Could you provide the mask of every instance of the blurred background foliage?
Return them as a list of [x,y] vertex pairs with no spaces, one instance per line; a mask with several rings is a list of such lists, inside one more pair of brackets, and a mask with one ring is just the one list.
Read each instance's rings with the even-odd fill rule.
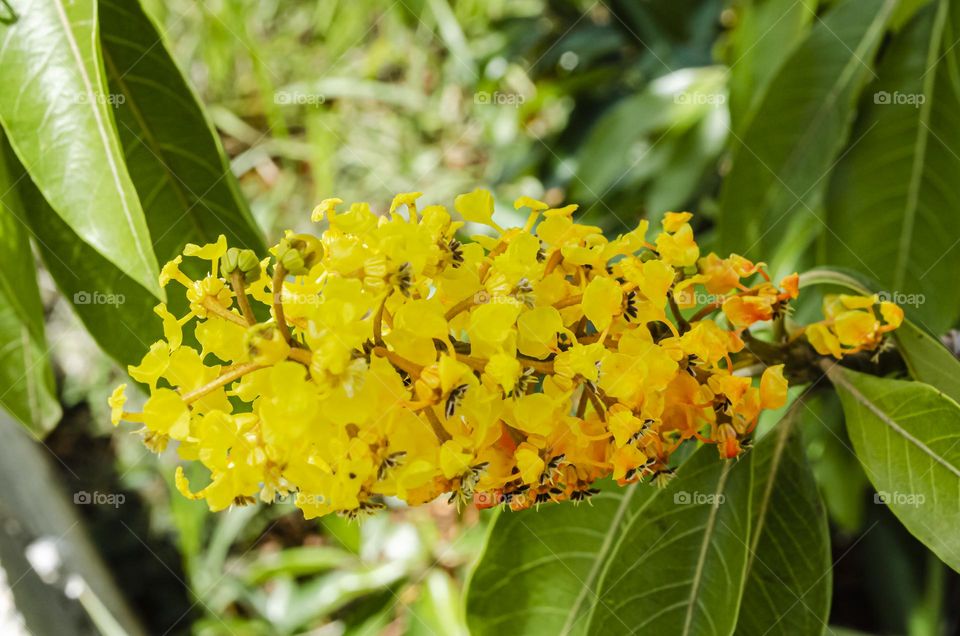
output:
[[[831,2],[758,0],[331,0],[289,2],[278,0],[148,0],[143,3],[162,31],[175,59],[207,108],[258,223],[272,242],[287,228],[306,229],[311,207],[328,196],[367,201],[382,212],[396,192],[423,190],[427,201],[449,203],[455,194],[484,184],[496,191],[499,216],[510,222],[510,200],[522,194],[555,203],[578,202],[585,218],[614,233],[670,210],[695,210],[706,247],[723,242],[715,225],[732,149],[761,109],[760,90]],[[465,574],[481,550],[488,515],[438,504],[414,510],[396,508],[358,526],[336,517],[307,522],[288,504],[246,507],[215,515],[177,495],[171,481],[175,456],[150,456],[134,436],[112,435],[105,404],[108,391],[126,375],[96,347],[46,273],[40,273],[50,332],[57,333],[53,353],[65,418],[47,440],[71,489],[126,494],[122,507],[86,506],[81,509],[94,540],[149,634],[466,634],[461,595]],[[872,633],[935,634],[944,590],[957,584],[883,506],[873,506],[867,478],[845,446],[837,401],[828,395],[815,406],[825,411],[823,430],[808,430],[808,452],[829,509],[837,568],[831,624]],[[805,217],[789,228],[772,257],[776,269],[808,262],[821,227]],[[925,2],[901,2],[890,24],[903,25]],[[861,532],[878,524],[881,529],[860,543]]]

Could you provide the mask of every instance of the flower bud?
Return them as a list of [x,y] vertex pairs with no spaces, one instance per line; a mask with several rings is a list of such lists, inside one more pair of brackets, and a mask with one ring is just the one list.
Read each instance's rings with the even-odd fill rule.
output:
[[278,261],[288,273],[295,275],[304,275],[323,258],[324,251],[322,243],[315,237],[307,234],[290,234],[279,243],[275,253]]
[[224,276],[232,275],[233,272],[239,270],[243,277],[245,282],[249,284],[256,281],[261,276],[261,268],[259,260],[253,250],[234,248],[227,249],[227,251],[221,259],[221,265]]

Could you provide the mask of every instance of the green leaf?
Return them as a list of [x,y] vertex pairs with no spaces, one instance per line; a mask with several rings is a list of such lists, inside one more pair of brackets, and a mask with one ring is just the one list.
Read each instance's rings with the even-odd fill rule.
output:
[[736,462],[721,462],[714,447],[701,448],[679,467],[676,478],[662,491],[643,485],[606,489],[593,499],[593,507],[565,505],[545,507],[538,512],[502,513],[491,528],[487,548],[470,582],[468,594],[468,623],[473,634],[500,634],[506,629],[523,634],[605,634],[635,631],[655,633],[700,633],[713,627],[716,633],[733,632],[744,582],[750,519],[751,455]]
[[730,36],[729,46],[725,57],[730,68],[729,95],[731,126],[738,134],[742,132],[753,110],[760,101],[771,78],[807,31],[816,14],[816,2],[812,0],[746,0],[737,8],[737,23]]
[[448,573],[438,569],[432,569],[420,585],[419,596],[410,609],[406,634],[410,636],[431,636],[439,634],[446,636],[468,636],[461,615],[462,606],[456,585]]
[[35,435],[42,435],[54,427],[62,415],[49,362],[44,331],[44,313],[37,285],[34,258],[30,248],[29,232],[23,222],[25,215],[15,187],[15,181],[7,166],[2,149],[6,144],[0,131],[0,402],[9,412]]
[[12,147],[51,207],[82,240],[158,298],[164,297],[157,280],[159,270],[141,205],[127,169],[111,112],[119,100],[108,93],[97,44],[96,3],[92,0],[10,0],[6,3],[16,18],[0,24],[0,83],[7,88],[0,92],[0,121],[9,136]]
[[622,633],[624,629],[644,633],[685,634],[731,633],[735,625],[745,580],[748,549],[745,539],[750,535],[750,511],[752,459],[750,454],[737,461],[720,461],[713,446],[703,446],[680,467],[677,478],[636,515],[632,517],[606,564],[588,618],[588,634]]
[[232,246],[247,247],[265,255],[265,245],[212,128],[199,102],[179,71],[156,28],[137,2],[99,1],[100,34],[104,63],[111,93],[122,98],[122,104],[114,111],[128,169],[141,198],[156,253],[161,262],[170,260],[180,253],[187,242],[202,244],[214,241],[223,233]]
[[825,175],[847,135],[853,107],[859,89],[872,72],[869,66],[896,0],[847,0],[829,11],[823,19],[819,19],[806,37],[779,68],[732,152],[732,166],[721,191],[720,239],[722,251],[737,251],[750,256],[769,253],[785,234],[790,213],[811,215]]
[[736,631],[737,635],[814,634],[822,633],[829,614],[832,584],[829,528],[825,511],[811,470],[807,462],[799,422],[815,424],[802,396],[773,431],[758,442],[754,452],[753,517],[748,575]]
[[827,237],[827,257],[832,263],[854,267],[870,273],[892,294],[922,297],[914,311],[933,332],[949,329],[960,314],[960,294],[943,292],[955,285],[956,270],[960,269],[960,217],[952,211],[960,209],[960,193],[952,185],[960,169],[960,88],[955,76],[960,54],[954,44],[960,35],[960,6],[943,0],[923,9],[893,40],[878,69],[878,79],[865,91],[861,112],[852,137],[858,140],[842,158],[831,178],[826,201],[827,219],[832,231]]
[[960,570],[960,535],[955,531],[960,523],[960,440],[960,405],[925,383],[885,379],[851,371],[833,364],[826,371],[841,397],[848,429],[856,452],[877,492],[878,501],[885,501],[908,530],[955,570]]
[[668,160],[670,153],[663,149],[657,154],[660,145],[693,127],[714,111],[722,110],[726,94],[724,69],[720,67],[704,67],[696,69],[683,69],[654,80],[643,92],[624,98],[609,108],[596,122],[578,151],[578,170],[570,185],[572,199],[592,203],[603,198],[608,192],[625,187],[635,187],[656,174],[656,165],[652,165],[653,159]]
[[7,165],[25,209],[30,211],[22,217],[30,228],[43,261],[63,295],[68,299],[90,333],[104,351],[123,364],[137,363],[152,343],[163,336],[160,322],[152,311],[157,302],[156,297],[85,242],[52,210],[8,147],[6,155]]
[[591,501],[591,505],[560,504],[541,507],[538,511],[500,512],[491,526],[485,549],[468,583],[467,600],[468,625],[473,636],[500,636],[506,629],[522,634],[584,634],[587,626],[585,616],[593,600],[601,570],[628,523],[655,493],[653,488],[639,483],[623,488],[608,484]]
[[905,321],[894,333],[898,346],[913,378],[930,385],[938,389],[954,400],[960,402],[960,361],[943,344],[919,327],[909,321]]
[[867,501],[864,495],[870,488],[869,481],[854,453],[844,423],[842,408],[838,395],[831,391],[814,392],[804,401],[814,418],[803,427],[804,438],[807,442],[807,455],[831,520],[840,530],[848,535],[858,534],[862,529],[866,514]]

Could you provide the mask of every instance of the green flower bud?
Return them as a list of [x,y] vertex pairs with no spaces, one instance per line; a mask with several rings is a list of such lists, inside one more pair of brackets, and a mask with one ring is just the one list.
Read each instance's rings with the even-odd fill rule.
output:
[[229,249],[221,259],[221,265],[224,275],[228,276],[233,274],[233,272],[239,270],[243,276],[244,282],[249,284],[259,279],[261,274],[261,269],[260,262],[255,252],[249,249],[242,249],[233,247]]
[[316,237],[305,234],[296,234],[285,237],[277,247],[276,254],[278,261],[286,271],[294,275],[303,275],[308,273],[310,269],[320,262],[324,253],[323,245]]

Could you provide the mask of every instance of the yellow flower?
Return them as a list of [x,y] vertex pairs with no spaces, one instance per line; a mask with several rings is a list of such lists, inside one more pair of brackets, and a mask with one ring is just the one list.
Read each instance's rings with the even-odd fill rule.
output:
[[494,210],[494,202],[492,194],[488,190],[478,189],[471,193],[458,195],[455,200],[454,206],[457,212],[467,221],[491,226],[499,230],[499,227],[493,222],[492,217]]
[[599,277],[592,280],[587,286],[583,294],[583,300],[582,304],[584,313],[597,329],[601,331],[607,329],[615,316],[620,313],[623,295],[620,285],[615,281],[605,277]]
[[335,210],[336,206],[343,203],[343,200],[338,198],[328,198],[321,201],[313,210],[311,214],[311,221],[315,222],[319,222],[323,220],[324,216],[327,216],[328,220],[332,220],[336,213]]
[[[381,510],[390,496],[418,506],[445,494],[450,502],[505,501],[515,510],[544,502],[589,498],[595,481],[608,476],[623,484],[664,474],[674,452],[688,441],[716,444],[722,458],[741,454],[763,410],[784,405],[787,385],[781,365],[768,368],[758,382],[731,372],[757,364],[739,334],[757,321],[784,316],[799,290],[796,274],[773,286],[762,265],[739,257],[700,256],[687,212],[666,214],[654,246],[646,241],[647,222],[609,241],[600,227],[574,222],[575,204],[550,209],[544,202],[521,196],[514,206],[531,210],[523,227],[502,229],[493,221],[494,199],[490,191],[478,190],[456,197],[453,208],[468,222],[485,224],[497,231],[467,241],[455,234],[464,226],[439,204],[416,209],[420,193],[402,193],[392,200],[389,216],[377,217],[368,203],[356,202],[339,214],[340,199],[324,199],[310,217],[327,225],[320,235],[287,233],[264,260],[245,252],[247,279],[232,280],[239,252],[222,237],[207,246],[187,245],[183,254],[209,261],[209,270],[193,280],[180,270],[181,256],[162,267],[160,283],[179,282],[191,310],[179,319],[163,303],[155,309],[165,334],[128,373],[151,391],[142,413],[126,413],[123,385],[110,396],[111,421],[143,422],[144,444],[157,451],[173,438],[182,461],[201,463],[210,476],[206,486],[193,492],[182,468],[175,474],[178,491],[217,510],[291,494],[306,518],[335,513],[355,518]],[[806,329],[807,340],[819,351],[838,356],[875,347],[904,319],[900,308],[871,297],[839,296],[824,300],[825,320]],[[183,331],[193,329],[201,349],[183,345]],[[765,344],[786,353],[793,345],[785,339]],[[673,315],[674,303],[695,320]]]
[[784,364],[767,367],[761,376],[760,393],[761,408],[766,409],[775,409],[786,405],[788,384],[783,375]]
[[155,389],[157,382],[160,377],[166,370],[169,364],[170,354],[170,348],[166,341],[158,341],[153,344],[144,356],[139,365],[135,366],[128,366],[128,374],[139,382],[147,384],[151,387],[151,390]]
[[143,420],[146,427],[151,431],[180,440],[186,439],[190,429],[190,412],[180,395],[169,389],[160,388],[154,391],[144,405],[143,414]]
[[111,409],[111,421],[114,426],[117,426],[120,422],[122,418],[126,401],[125,391],[127,384],[121,384],[114,390],[108,400],[108,404]]
[[673,233],[660,233],[656,240],[656,248],[664,262],[672,266],[681,267],[694,265],[699,257],[699,248],[694,241],[692,229],[689,224],[685,223]]

